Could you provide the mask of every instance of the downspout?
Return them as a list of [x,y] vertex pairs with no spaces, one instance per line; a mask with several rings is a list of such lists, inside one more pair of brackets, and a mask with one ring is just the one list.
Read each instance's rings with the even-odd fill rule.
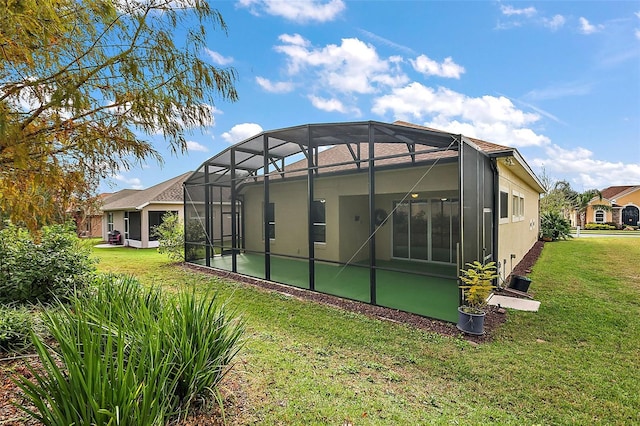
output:
[[491,167],[493,174],[493,224],[494,222],[493,231],[493,245],[492,249],[494,260],[499,265],[498,247],[499,248],[498,240],[499,232],[499,223],[500,225],[499,216],[500,215],[499,208],[499,197],[500,193],[499,176],[499,172],[496,158],[491,158]]

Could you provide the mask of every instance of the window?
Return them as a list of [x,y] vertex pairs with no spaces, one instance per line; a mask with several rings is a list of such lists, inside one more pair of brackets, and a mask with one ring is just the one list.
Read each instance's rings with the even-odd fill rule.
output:
[[114,223],[113,214],[112,212],[108,212],[107,215],[107,230],[108,232],[112,232],[114,229]]
[[602,210],[596,210],[595,213],[595,222],[598,223],[604,223],[605,221],[605,212]]
[[312,201],[311,212],[311,219],[313,227],[313,241],[316,243],[326,243],[326,223],[325,208],[326,202],[324,199]]
[[514,191],[512,194],[512,221],[520,221],[524,220],[525,211],[524,213],[525,206],[524,195],[518,192]]
[[502,191],[500,191],[500,201],[499,199],[500,205],[499,207],[500,211],[500,219],[508,219],[508,198],[509,200],[508,192]]
[[[276,232],[275,223],[275,203],[268,203],[266,211],[266,220],[268,224],[268,236],[271,240],[275,239]],[[263,230],[263,238],[264,236],[264,228]],[[263,208],[264,211],[264,205]]]
[[148,211],[148,219],[149,241],[158,241],[158,236],[155,232],[155,228],[160,225],[163,221],[163,217],[166,213],[170,213],[176,215],[179,213],[176,211]]

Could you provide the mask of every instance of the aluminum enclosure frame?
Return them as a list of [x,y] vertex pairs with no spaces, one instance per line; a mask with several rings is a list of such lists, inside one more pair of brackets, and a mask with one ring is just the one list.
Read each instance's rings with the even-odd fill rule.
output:
[[[244,251],[244,204],[240,189],[247,184],[262,184],[264,205],[269,205],[270,185],[283,180],[306,180],[307,230],[309,290],[315,290],[315,247],[313,239],[312,204],[314,197],[315,182],[318,178],[349,173],[366,173],[368,177],[369,243],[369,303],[377,305],[376,292],[378,266],[376,262],[376,232],[378,225],[375,221],[376,172],[417,166],[432,167],[437,164],[457,163],[459,208],[458,215],[460,235],[457,250],[457,270],[466,263],[476,260],[493,260],[492,255],[497,252],[497,195],[495,191],[498,178],[490,157],[469,139],[459,135],[424,128],[372,121],[358,122],[310,124],[263,132],[230,147],[204,162],[184,183],[185,207],[185,261],[190,262],[188,251],[201,246],[205,251],[205,266],[211,267],[211,257],[218,254],[230,254],[232,258],[232,272],[238,273],[237,256]],[[230,207],[231,236],[213,237],[209,205],[226,202]],[[320,164],[319,157],[322,150],[339,145],[345,147],[350,155],[350,160],[329,164]],[[193,229],[187,226],[189,204],[202,204],[204,213],[200,224],[203,232],[197,237],[187,237]],[[271,255],[270,238],[264,238],[264,276],[259,278],[271,280]],[[388,153],[378,149],[389,144],[402,148],[400,152]],[[263,229],[269,229],[268,209],[264,208],[262,217]],[[230,237],[230,246],[225,242]]]

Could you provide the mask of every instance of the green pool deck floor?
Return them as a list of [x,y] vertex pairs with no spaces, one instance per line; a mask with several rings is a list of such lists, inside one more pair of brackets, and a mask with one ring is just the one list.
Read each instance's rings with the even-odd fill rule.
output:
[[[445,265],[391,260],[377,262],[376,282],[376,304],[437,319],[453,322],[457,322],[458,291],[455,265]],[[314,265],[315,269],[315,290],[321,292],[349,299],[370,303],[370,273],[366,263],[346,266],[317,261]],[[270,261],[271,281],[309,289],[309,262],[304,260],[280,257],[272,255]],[[247,253],[237,254],[237,273],[253,277],[265,278],[265,264],[264,255]],[[215,268],[232,271],[232,255],[211,257],[210,266]],[[424,272],[452,277],[447,278],[419,275],[410,272]],[[406,270],[407,272],[390,271],[378,268],[389,268]],[[205,264],[204,259],[193,263]]]

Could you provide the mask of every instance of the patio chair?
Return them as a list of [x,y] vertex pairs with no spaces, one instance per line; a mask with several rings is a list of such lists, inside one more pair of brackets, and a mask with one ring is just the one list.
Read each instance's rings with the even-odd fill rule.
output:
[[121,234],[119,231],[115,230],[108,234],[108,243],[118,245],[122,244],[121,239]]

